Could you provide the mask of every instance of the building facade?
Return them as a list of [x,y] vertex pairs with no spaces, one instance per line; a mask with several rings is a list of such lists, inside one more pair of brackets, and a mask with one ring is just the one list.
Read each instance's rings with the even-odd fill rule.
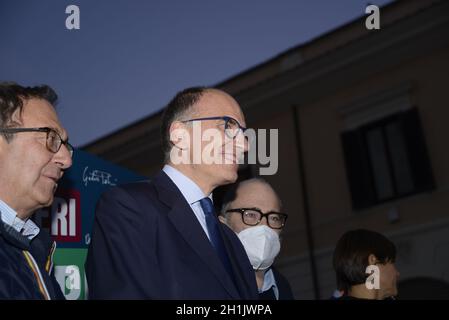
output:
[[[347,229],[366,228],[381,232],[395,242],[398,250],[397,265],[404,291],[399,294],[411,298],[420,296],[416,288],[434,288],[440,284],[443,289],[449,281],[449,152],[446,141],[449,136],[449,110],[445,95],[449,90],[449,5],[447,1],[412,0],[394,2],[380,9],[380,30],[366,30],[365,16],[311,41],[291,49],[218,85],[236,98],[244,110],[248,126],[253,128],[278,129],[279,140],[278,147],[279,166],[276,175],[264,176],[281,195],[285,211],[290,215],[283,236],[283,247],[276,266],[289,278],[297,299],[329,298],[336,286],[332,263],[332,254],[337,240]],[[162,168],[162,153],[160,149],[159,126],[160,112],[83,147],[89,152],[148,176]],[[258,175],[258,165],[246,168],[250,175]]]

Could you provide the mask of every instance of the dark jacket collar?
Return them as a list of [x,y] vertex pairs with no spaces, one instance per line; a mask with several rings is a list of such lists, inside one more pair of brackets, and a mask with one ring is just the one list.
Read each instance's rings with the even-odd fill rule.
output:
[[[178,188],[168,176],[165,172],[161,171],[152,178],[152,182],[155,186],[158,194],[159,200],[169,207],[168,217],[178,231],[192,248],[210,268],[211,270],[226,289],[230,295],[236,299],[241,299],[234,284],[215,252],[201,226],[194,215],[190,206],[187,202]],[[227,249],[233,251],[228,245]],[[188,218],[190,212],[192,217]],[[232,254],[230,251],[228,254]]]
[[1,211],[0,214],[0,236],[4,238],[7,242],[16,247],[23,250],[29,250],[31,245],[30,246],[31,240],[24,236],[12,227],[9,225],[3,222],[1,218]]

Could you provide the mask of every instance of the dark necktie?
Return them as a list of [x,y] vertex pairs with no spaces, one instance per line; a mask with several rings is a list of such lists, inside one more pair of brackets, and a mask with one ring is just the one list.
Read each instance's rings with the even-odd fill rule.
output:
[[228,273],[232,276],[232,269],[221,235],[219,228],[219,222],[215,214],[215,211],[212,202],[210,198],[207,197],[200,200],[200,203],[205,215],[205,218],[210,240],[219,257]]

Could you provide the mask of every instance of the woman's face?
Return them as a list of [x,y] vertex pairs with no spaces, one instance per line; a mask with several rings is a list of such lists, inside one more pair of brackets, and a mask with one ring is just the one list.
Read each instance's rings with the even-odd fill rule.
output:
[[397,289],[397,280],[399,276],[399,273],[396,268],[394,262],[388,262],[384,264],[378,264],[380,275],[380,280],[379,278],[380,283],[379,296],[380,299],[384,299],[392,296],[396,296],[398,294]]

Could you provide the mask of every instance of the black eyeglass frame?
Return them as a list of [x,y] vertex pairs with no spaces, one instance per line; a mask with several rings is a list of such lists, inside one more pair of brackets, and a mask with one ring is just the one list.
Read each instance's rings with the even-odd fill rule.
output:
[[[71,157],[73,156],[74,147],[68,142],[68,139],[64,140],[62,139],[60,135],[55,129],[48,127],[37,127],[35,128],[0,128],[0,133],[8,134],[12,134],[24,132],[43,132],[47,133],[46,142],[46,147],[49,151],[53,153],[57,153],[60,149],[62,145],[66,145],[65,146],[69,152]],[[52,131],[58,138],[60,142],[59,141],[58,146],[54,151],[53,149],[49,144],[49,135]]]
[[[227,116],[218,116],[214,117],[211,117],[197,118],[180,121],[183,123],[196,121],[215,120],[224,120],[225,122],[225,133],[229,138],[234,139],[237,137],[240,131],[244,133],[248,128],[241,126],[239,122],[235,119],[231,117]],[[238,125],[238,129],[239,129],[234,136],[229,136],[227,129],[229,121],[233,121]]]
[[[246,225],[250,226],[254,226],[259,225],[263,218],[266,217],[267,223],[267,224],[270,228],[280,230],[278,229],[283,229],[287,220],[288,216],[287,214],[278,212],[272,211],[265,213],[263,213],[260,209],[256,208],[235,208],[233,209],[229,209],[225,211],[225,213],[234,212],[240,213],[241,214],[242,222]],[[258,219],[257,223],[253,224],[249,224],[244,220],[244,216],[245,212],[250,210],[258,212],[260,214],[260,218]],[[269,215],[275,215],[273,214],[283,217],[284,219],[282,226],[278,227],[274,227],[270,225]]]

